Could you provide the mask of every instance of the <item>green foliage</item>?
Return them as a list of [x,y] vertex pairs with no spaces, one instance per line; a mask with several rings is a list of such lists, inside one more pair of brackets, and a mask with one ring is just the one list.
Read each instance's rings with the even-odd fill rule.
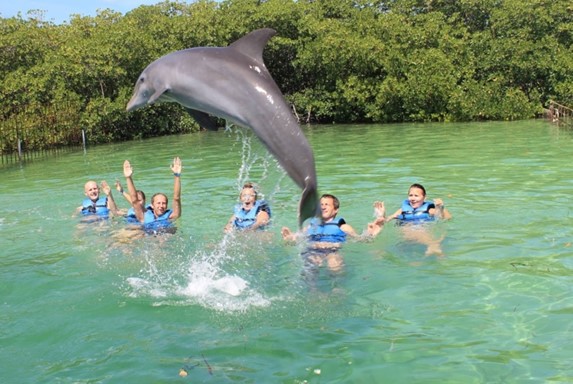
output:
[[530,118],[539,115],[550,99],[573,105],[573,5],[567,0],[517,0],[394,0],[390,2],[375,2],[364,0],[201,0],[196,2],[164,1],[152,6],[141,6],[124,15],[110,10],[102,10],[94,17],[72,16],[68,22],[58,25],[44,21],[42,11],[31,11],[26,17],[0,18],[0,143],[2,151],[14,150],[20,138],[29,149],[76,143],[83,128],[91,144],[195,131],[199,129],[180,106],[173,104],[157,105],[126,114],[125,107],[138,75],[152,61],[169,52],[196,46],[225,46],[254,29],[268,27],[278,30],[264,51],[265,61],[275,80],[302,120],[310,122],[370,122],[500,120]]
[[462,121],[481,120],[516,120],[529,118],[540,112],[538,104],[531,102],[528,98],[521,90],[505,87],[502,80],[494,79],[487,84],[479,83],[473,80],[468,80],[455,90],[450,100],[449,107],[452,120]]

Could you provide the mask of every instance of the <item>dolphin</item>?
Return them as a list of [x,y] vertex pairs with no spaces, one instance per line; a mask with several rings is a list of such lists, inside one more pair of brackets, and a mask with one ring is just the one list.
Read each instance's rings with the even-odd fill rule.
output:
[[276,34],[275,30],[266,28],[253,31],[226,47],[196,47],[170,53],[149,64],[140,75],[136,82],[133,95],[127,105],[126,111],[132,111],[150,104],[162,102],[176,102],[183,106],[192,117],[203,127],[209,129],[217,129],[210,116],[217,116],[239,126],[251,128],[293,181],[303,190],[298,209],[299,227],[308,218],[319,215],[320,207],[318,203],[317,184],[314,156],[311,148],[283,95],[265,66],[262,55],[264,47],[270,38]]

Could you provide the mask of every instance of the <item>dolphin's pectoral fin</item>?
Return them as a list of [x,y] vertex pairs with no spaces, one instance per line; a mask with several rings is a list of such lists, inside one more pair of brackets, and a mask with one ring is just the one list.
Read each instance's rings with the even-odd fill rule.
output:
[[148,104],[153,104],[158,101],[158,100],[165,92],[169,91],[169,89],[165,87],[157,90],[152,94],[148,100]]
[[320,212],[320,206],[318,203],[318,193],[315,186],[309,186],[307,185],[303,191],[302,194],[299,205],[299,227],[303,227],[302,226],[305,220],[312,217],[319,216]]
[[189,114],[202,128],[213,131],[217,131],[218,127],[214,118],[213,118],[208,114],[201,111],[196,110],[189,108],[184,108]]

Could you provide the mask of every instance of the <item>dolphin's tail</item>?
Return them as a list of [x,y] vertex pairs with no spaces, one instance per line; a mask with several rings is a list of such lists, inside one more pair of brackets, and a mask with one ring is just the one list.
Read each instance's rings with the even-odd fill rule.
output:
[[307,185],[303,191],[302,194],[299,205],[299,210],[298,214],[299,220],[299,227],[303,227],[302,226],[305,220],[312,217],[319,216],[320,208],[317,190],[315,186],[309,186]]

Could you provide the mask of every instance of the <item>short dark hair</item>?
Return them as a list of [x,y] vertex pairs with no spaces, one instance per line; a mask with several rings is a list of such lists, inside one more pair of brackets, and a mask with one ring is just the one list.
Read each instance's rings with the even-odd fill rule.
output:
[[409,188],[409,190],[413,188],[417,188],[421,190],[422,190],[424,196],[426,196],[426,191],[424,187],[421,184],[416,183],[412,184]]
[[155,193],[152,197],[151,202],[153,205],[154,201],[154,200],[156,196],[160,196],[160,195],[165,197],[166,201],[166,204],[168,204],[168,199],[167,195],[166,195],[163,193]]

